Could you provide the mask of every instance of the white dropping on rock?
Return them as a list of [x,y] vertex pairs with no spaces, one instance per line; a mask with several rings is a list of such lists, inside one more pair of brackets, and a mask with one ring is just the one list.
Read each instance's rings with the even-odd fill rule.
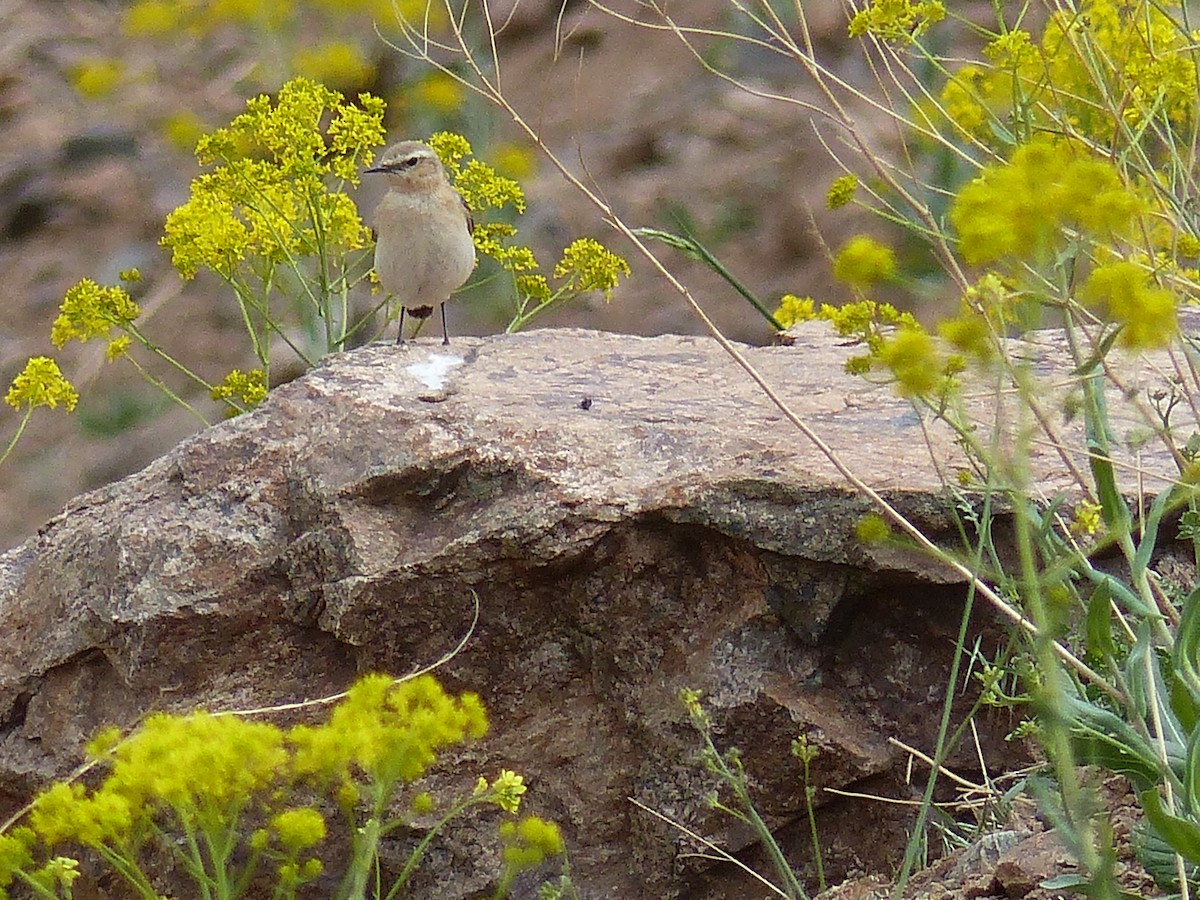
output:
[[464,362],[463,357],[456,355],[434,353],[424,360],[406,367],[406,371],[412,375],[430,390],[440,390],[444,386],[446,377],[450,371]]

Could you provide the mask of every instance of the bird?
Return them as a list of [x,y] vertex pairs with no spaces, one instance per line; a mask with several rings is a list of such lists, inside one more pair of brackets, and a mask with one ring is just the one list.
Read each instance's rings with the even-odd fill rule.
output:
[[385,174],[389,188],[375,210],[374,224],[377,235],[374,262],[380,285],[400,302],[401,308],[397,345],[405,344],[403,333],[405,312],[418,320],[430,317],[435,303],[441,305],[444,346],[449,344],[444,302],[468,280],[476,264],[473,217],[463,198],[448,181],[446,171],[435,151],[423,142],[408,139],[389,146],[366,172]]

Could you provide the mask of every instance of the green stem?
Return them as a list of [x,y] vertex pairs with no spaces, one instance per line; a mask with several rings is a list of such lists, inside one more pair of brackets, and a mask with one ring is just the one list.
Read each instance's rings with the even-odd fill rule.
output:
[[1033,642],[1034,657],[1042,680],[1034,692],[1040,719],[1043,725],[1043,742],[1054,769],[1063,803],[1063,813],[1072,833],[1062,835],[1090,879],[1093,900],[1109,900],[1118,896],[1110,871],[1096,845],[1097,836],[1091,817],[1091,805],[1080,783],[1068,724],[1061,712],[1067,708],[1063,669],[1051,647],[1054,625],[1044,600],[1032,535],[1031,516],[1028,500],[1018,496],[1014,499],[1015,533],[1019,564],[1021,593],[1025,606],[1039,630]]
[[810,828],[810,837],[818,878],[818,892],[824,892],[827,888],[823,862],[823,856],[820,844],[815,814],[814,802],[816,790],[811,784],[810,760],[806,757],[803,761],[805,794],[807,815]]
[[145,900],[157,900],[161,896],[141,869],[132,855],[123,854],[105,846],[101,846],[96,848],[100,856]]
[[50,898],[50,900],[58,900],[58,895],[56,891],[47,889],[30,877],[27,873],[20,869],[15,869],[11,873],[32,889],[36,896],[46,898]]
[[528,298],[525,298],[525,302],[519,305],[517,313],[507,327],[505,333],[513,334],[522,330],[534,319],[555,306],[560,305],[568,300],[578,296],[578,293],[568,293],[568,289],[565,287],[554,293],[551,297],[535,306],[531,311],[525,312],[528,307]]
[[[129,361],[150,384],[165,394],[172,400],[192,414],[206,427],[210,424],[206,417],[199,411],[170,388],[162,379],[150,372],[130,356],[125,356]],[[199,382],[211,391],[211,386],[200,380]]]
[[[929,813],[933,806],[933,797],[941,767],[955,743],[947,740],[954,699],[976,591],[976,579],[969,582],[944,697],[933,761],[916,820],[906,847],[901,869],[896,879],[892,895],[897,900],[902,897],[907,882],[916,864]],[[981,531],[974,551],[973,568],[977,573],[981,568],[984,547],[990,544],[992,494],[990,490],[986,493],[979,525]]]
[[678,235],[670,232],[651,228],[638,228],[633,230],[635,234],[655,239],[681,250],[703,262],[738,292],[777,332],[786,330],[783,326],[752,292],[723,265],[720,260],[691,234]]
[[[389,891],[384,900],[394,900],[400,890],[404,887],[419,863],[431,842],[450,821],[471,806],[487,801],[483,797],[474,796],[460,801],[453,805],[450,809],[424,836],[410,855],[404,867]],[[390,825],[385,831],[392,830]]]
[[4,452],[0,457],[0,464],[2,464],[9,456],[25,430],[31,418],[34,406],[30,404],[23,417],[14,435],[7,446]]
[[757,813],[748,791],[746,777],[740,763],[736,761],[737,771],[733,770],[716,748],[708,729],[701,730],[716,772],[733,790],[741,808],[741,812],[728,811],[747,824],[754,830],[767,853],[778,875],[784,880],[786,894],[792,899],[809,900],[808,896],[769,828]]

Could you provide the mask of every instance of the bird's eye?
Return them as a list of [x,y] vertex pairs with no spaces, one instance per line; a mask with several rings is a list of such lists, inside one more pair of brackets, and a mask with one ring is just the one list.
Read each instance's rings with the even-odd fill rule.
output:
[[401,169],[409,169],[414,167],[419,161],[421,157],[414,156],[402,160],[399,165]]

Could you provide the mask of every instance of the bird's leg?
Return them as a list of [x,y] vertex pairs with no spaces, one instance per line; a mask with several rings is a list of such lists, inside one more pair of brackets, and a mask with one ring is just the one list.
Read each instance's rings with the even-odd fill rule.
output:
[[447,346],[450,344],[448,336],[447,324],[446,323],[445,303],[444,300],[441,304],[441,315],[443,327],[443,345]]
[[397,340],[397,345],[404,345],[405,341],[403,337],[403,330],[405,315],[405,307],[401,304],[401,311],[399,319],[399,326]]

